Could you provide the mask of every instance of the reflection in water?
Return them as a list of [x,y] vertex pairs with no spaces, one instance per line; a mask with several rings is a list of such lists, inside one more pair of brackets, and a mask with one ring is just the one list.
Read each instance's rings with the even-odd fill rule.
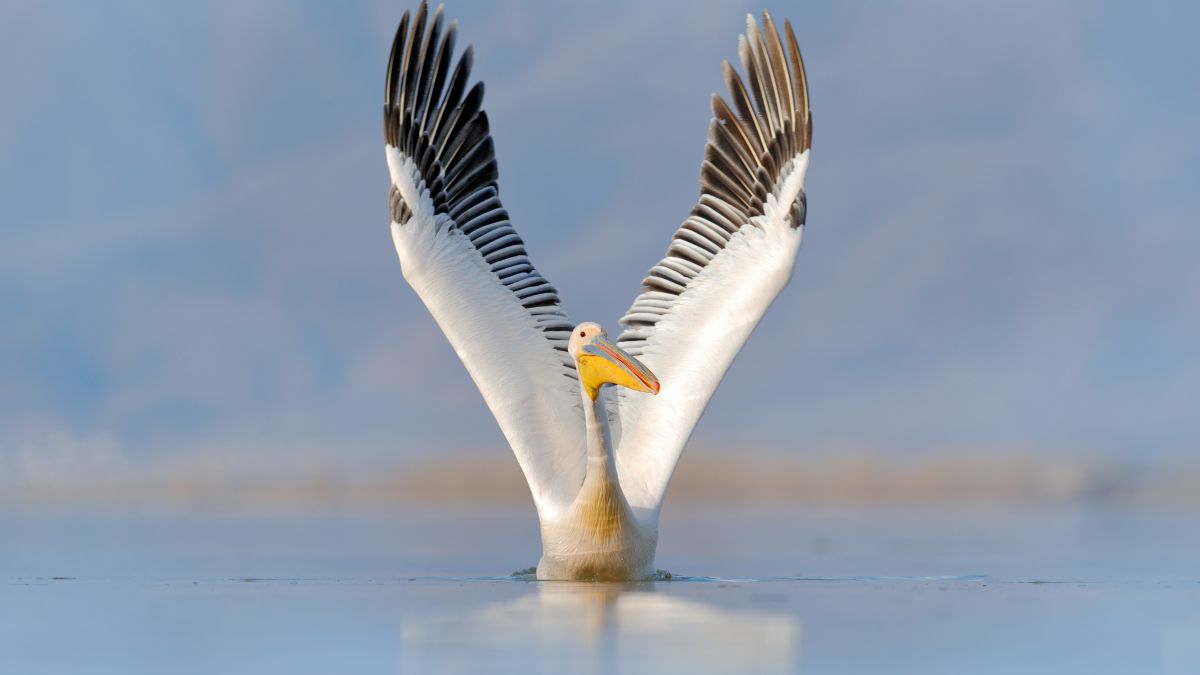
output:
[[511,601],[460,612],[405,616],[401,631],[401,672],[551,671],[582,672],[782,672],[794,670],[802,628],[791,616],[719,608],[705,603],[673,597],[655,591],[653,585],[548,583],[536,585],[537,592]]

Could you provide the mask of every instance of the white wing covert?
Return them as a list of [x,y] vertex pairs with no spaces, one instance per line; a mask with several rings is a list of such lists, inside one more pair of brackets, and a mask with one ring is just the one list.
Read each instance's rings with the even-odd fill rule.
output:
[[764,13],[762,31],[749,15],[746,35],[739,40],[739,54],[750,90],[727,61],[723,69],[734,109],[716,94],[712,101],[713,114],[700,176],[701,195],[692,212],[675,233],[665,257],[649,271],[640,294],[620,322],[624,329],[617,342],[656,373],[663,387],[656,398],[620,390],[615,392],[616,458],[620,482],[631,505],[637,510],[658,512],[679,455],[720,380],[775,297],[790,280],[805,221],[806,199],[803,187],[811,145],[812,123],[804,66],[790,22],[785,21],[786,47],[768,13]]
[[388,66],[384,113],[386,152],[391,177],[390,208],[393,239],[405,277],[432,314],[471,375],[513,449],[529,483],[538,511],[544,518],[570,503],[582,482],[587,461],[577,376],[566,350],[572,324],[562,308],[556,289],[535,270],[498,197],[498,173],[486,113],[482,110],[483,82],[467,87],[473,55],[470,45],[451,70],[456,30],[455,21],[442,33],[443,14],[440,6],[430,18],[423,2],[410,24],[410,13],[405,12],[394,40]]

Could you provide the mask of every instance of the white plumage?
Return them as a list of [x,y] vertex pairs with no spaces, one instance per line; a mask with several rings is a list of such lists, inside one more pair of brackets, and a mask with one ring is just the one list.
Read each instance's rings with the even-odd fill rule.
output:
[[[513,449],[526,476],[541,518],[553,518],[572,500],[583,479],[586,449],[577,383],[569,377],[562,355],[546,337],[514,294],[496,282],[495,275],[466,236],[446,217],[435,217],[427,194],[407,225],[392,223],[391,229],[404,276],[432,314],[471,375]],[[414,164],[391,146],[386,150],[393,182],[402,192],[416,194],[417,177]]]
[[[618,475],[633,508],[657,521],[670,477],[688,438],[728,368],[773,300],[790,280],[803,228],[792,228],[775,208],[755,218],[753,224],[734,233],[721,252],[693,279],[638,350],[629,350],[659,377],[663,390],[653,399],[620,389],[616,390],[621,431],[615,440]],[[789,189],[798,190],[807,166],[807,152],[799,158],[789,176]]]
[[[650,271],[637,298],[620,323],[626,328],[614,345],[597,324],[573,325],[563,310],[556,289],[534,269],[499,200],[496,167],[480,83],[466,87],[474,54],[469,46],[452,69],[456,23],[442,33],[442,7],[430,17],[423,3],[413,18],[404,13],[389,61],[384,117],[387,162],[391,176],[392,235],[404,276],[434,317],[473,378],[523,469],[538,511],[544,545],[538,578],[643,578],[652,573],[659,515],[678,457],[719,382],[768,307],[790,279],[803,228],[806,206],[803,186],[811,142],[811,116],[803,64],[789,23],[783,40],[767,13],[761,30],[750,16],[739,51],[750,89],[727,62],[724,69],[733,107],[716,95],[697,205],[675,234],[665,257]],[[586,372],[581,359],[594,358]]]

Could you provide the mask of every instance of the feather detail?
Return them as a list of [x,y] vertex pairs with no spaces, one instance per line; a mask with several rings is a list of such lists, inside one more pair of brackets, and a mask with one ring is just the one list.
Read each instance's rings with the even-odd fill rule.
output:
[[680,453],[722,377],[775,297],[790,279],[806,216],[806,199],[803,189],[811,140],[811,117],[806,76],[791,26],[785,21],[783,38],[769,14],[764,13],[761,27],[750,17],[738,47],[744,78],[726,61],[722,68],[730,102],[714,94],[707,144],[700,170],[700,198],[673,236],[664,257],[645,276],[640,293],[619,323],[624,327],[617,344],[651,368],[663,385],[654,399],[618,392],[610,400],[619,480],[635,513],[658,513]]
[[[811,113],[808,107],[808,86],[800,53],[790,23],[785,21],[785,36],[782,40],[770,13],[764,13],[762,31],[752,18],[747,16],[747,34],[739,39],[739,57],[750,84],[749,91],[740,75],[727,61],[723,63],[723,73],[733,108],[717,94],[712,99],[713,114],[700,175],[701,196],[692,212],[676,232],[663,260],[654,266],[643,281],[643,291],[620,322],[625,328],[618,342],[636,357],[657,320],[670,311],[670,304],[663,304],[647,293],[683,294],[690,282],[724,249],[732,234],[748,226],[755,226],[756,218],[766,214],[766,203],[811,144]],[[786,212],[792,228],[802,228],[807,209],[803,190],[790,200]]]
[[[443,8],[439,6],[430,17],[427,4],[422,3],[411,20],[407,11],[402,19],[391,50],[385,87],[384,132],[386,142],[416,164],[420,182],[429,193],[435,214],[448,214],[452,226],[462,232],[488,264],[497,281],[512,291],[527,310],[540,309],[530,314],[555,348],[564,353],[572,324],[563,310],[556,289],[533,268],[522,240],[499,201],[498,173],[487,115],[482,108],[484,86],[481,81],[466,89],[473,61],[473,48],[467,47],[449,76],[457,30],[455,21],[443,32]],[[413,216],[414,208],[394,185],[388,198],[392,221],[404,226]],[[511,269],[519,265],[528,273],[518,277],[511,276]],[[564,368],[573,372],[574,363],[564,358]]]

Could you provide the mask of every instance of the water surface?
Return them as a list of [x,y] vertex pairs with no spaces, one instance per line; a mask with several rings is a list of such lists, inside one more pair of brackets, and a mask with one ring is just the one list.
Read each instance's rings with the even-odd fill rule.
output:
[[125,513],[11,513],[0,517],[0,672],[796,672],[823,673],[923,672],[1200,672],[1200,539],[1195,517],[1181,513],[1068,508],[1050,510],[731,508],[679,508],[665,512],[657,564],[675,574],[674,580],[619,585],[534,582],[508,575],[537,561],[537,530],[531,509],[323,511],[267,514]]

